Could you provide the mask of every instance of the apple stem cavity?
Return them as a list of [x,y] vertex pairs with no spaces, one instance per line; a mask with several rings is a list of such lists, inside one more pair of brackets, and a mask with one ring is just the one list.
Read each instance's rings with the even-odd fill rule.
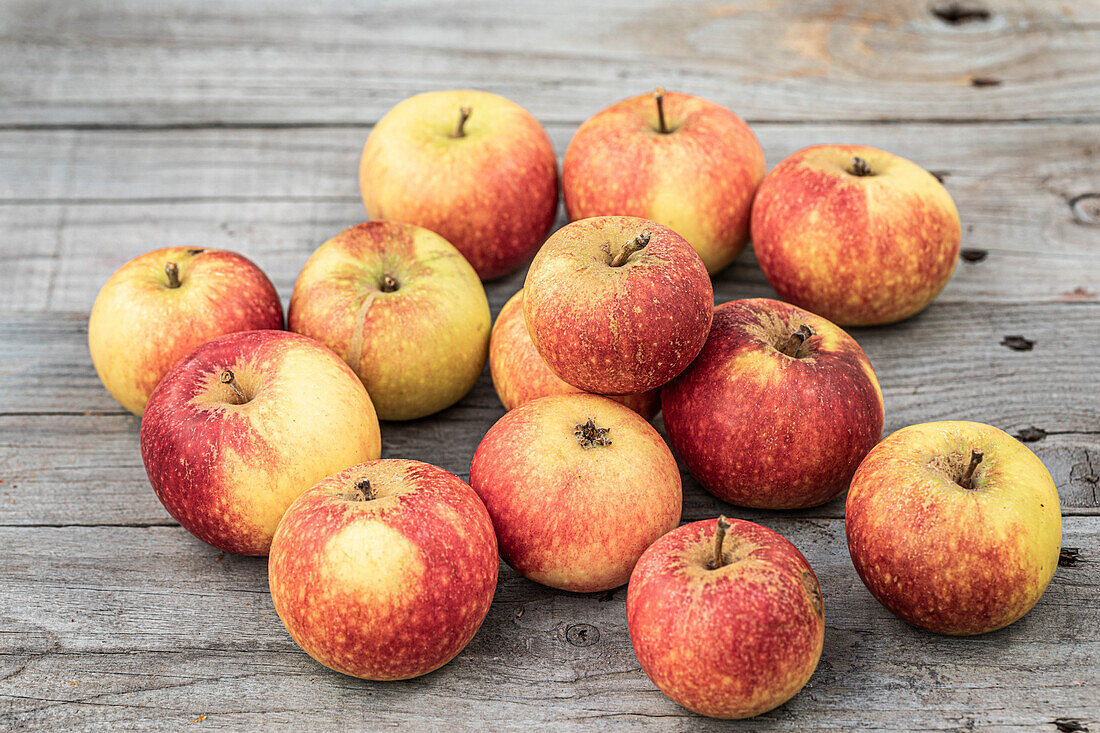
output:
[[451,136],[453,138],[460,138],[465,137],[466,134],[464,128],[467,121],[472,113],[472,107],[465,106],[460,108],[460,113],[459,120],[454,131]]
[[384,273],[383,276],[380,288],[381,291],[387,293],[396,291],[399,287],[399,283],[393,276],[388,273]]
[[165,273],[167,277],[167,284],[168,288],[173,289],[179,288],[181,284],[179,277],[178,265],[174,262],[168,262],[165,266]]
[[599,446],[607,446],[612,444],[612,440],[606,435],[610,432],[610,428],[604,428],[598,427],[593,419],[589,418],[584,424],[576,424],[573,432],[582,448],[586,450]]
[[638,235],[632,240],[625,243],[610,262],[610,267],[619,267],[625,264],[631,255],[647,246],[651,239],[651,233],[647,231]]
[[220,376],[220,382],[229,386],[233,391],[241,400],[241,402],[237,404],[242,404],[248,401],[247,397],[242,390],[234,374],[231,370],[225,369]]
[[852,167],[850,171],[851,174],[858,177],[864,177],[872,175],[871,167],[866,160],[858,156],[852,158],[851,163]]
[[728,519],[723,515],[717,519],[717,527],[715,535],[714,555],[710,563],[710,569],[719,569],[725,565],[724,554],[724,543],[727,532],[730,526]]
[[665,91],[663,87],[658,87],[653,94],[656,103],[658,114],[658,120],[659,124],[658,131],[662,134],[667,134],[671,131],[667,127],[664,112],[663,102],[664,100]]
[[369,479],[361,479],[355,486],[355,490],[351,498],[354,501],[370,501],[376,498]]
[[968,490],[973,489],[972,480],[977,466],[982,462],[984,455],[982,451],[978,450],[973,450],[971,455],[970,462],[962,477],[959,481],[959,485]]
[[802,324],[796,331],[789,336],[787,340],[780,349],[783,354],[792,358],[797,358],[798,353],[806,341],[814,335],[814,331],[807,324]]

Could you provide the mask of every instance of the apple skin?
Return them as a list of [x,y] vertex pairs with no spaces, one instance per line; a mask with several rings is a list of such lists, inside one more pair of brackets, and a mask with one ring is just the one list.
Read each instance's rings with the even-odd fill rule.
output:
[[[110,277],[98,294],[89,318],[88,335],[89,350],[96,370],[106,389],[128,410],[140,417],[155,387],[174,364],[203,343],[230,332],[283,328],[283,310],[278,294],[266,275],[252,262],[236,252],[206,248],[169,247],[148,252],[127,262]],[[166,268],[172,262],[178,270],[179,287],[171,287]]]
[[[524,314],[528,330],[539,354],[558,377],[587,392],[606,395],[634,394],[660,387],[685,369],[702,347],[710,327],[713,308],[713,288],[703,263],[688,243],[670,228],[645,219],[613,216],[584,219],[567,225],[549,237],[531,264],[525,281]],[[633,253],[619,267],[611,264],[626,244],[649,234],[649,243]]]
[[[1053,576],[1058,563],[1062,532],[1059,498],[1052,478],[1040,459],[1020,442],[995,427],[975,422],[945,421],[908,426],[890,435],[869,453],[853,478],[847,498],[845,522],[849,550],[857,572],[872,594],[891,612],[909,624],[938,633],[954,635],[981,634],[1007,626],[1025,615],[1038,601]],[[975,449],[985,454],[973,474],[970,490],[959,484]]]
[[570,142],[563,161],[562,183],[565,205],[571,221],[603,215],[628,215],[653,220],[679,232],[694,248],[711,274],[721,271],[741,253],[748,239],[750,209],[754,194],[766,171],[764,153],[748,125],[731,111],[709,100],[669,91],[662,96],[667,133],[661,133],[656,102],[652,93],[635,96],[610,106],[583,123]]
[[[204,344],[182,360],[166,375],[151,397],[141,424],[140,445],[144,465],[156,494],[172,517],[199,539],[223,551],[245,555],[266,555],[280,518],[292,501],[322,478],[348,466],[380,457],[380,432],[375,412],[365,389],[346,364],[322,344],[298,334],[269,330],[232,333]],[[225,370],[232,371],[247,401],[242,404],[230,385],[219,380]]]
[[632,645],[643,670],[660,690],[677,703],[697,713],[716,718],[746,718],[771,710],[794,696],[811,677],[821,656],[824,636],[824,608],[817,577],[801,553],[783,537],[761,525],[731,518],[723,546],[725,565],[713,570],[717,521],[700,521],[681,526],[656,541],[640,558],[631,577],[627,595],[627,623]]
[[[876,376],[864,352],[848,334],[825,319],[791,305],[766,298],[731,301],[717,307],[708,341],[692,365],[662,390],[663,418],[672,447],[693,475],[712,495],[739,506],[775,509],[809,508],[829,501],[845,489],[860,462],[881,437],[884,423],[884,404]],[[779,349],[802,324],[815,332],[791,358]]]
[[[277,528],[269,561],[269,582],[274,607],[294,641],[319,663],[344,674],[372,680],[400,680],[427,674],[449,662],[471,641],[487,615],[495,591],[499,564],[493,526],[483,504],[469,486],[448,471],[419,461],[388,459],[358,464],[324,479],[293,502]],[[355,488],[366,478],[374,499],[366,500]]]
[[[489,353],[489,362],[495,391],[507,411],[532,400],[551,395],[583,392],[557,377],[537,352],[527,330],[523,315],[523,289],[507,300],[502,308],[492,329]],[[608,397],[630,408],[647,420],[652,420],[659,410],[660,391],[655,389],[643,393],[628,395],[612,395]]]
[[[370,218],[410,222],[438,232],[465,256],[483,280],[498,278],[518,268],[533,256],[554,222],[558,203],[557,161],[550,139],[538,121],[522,107],[498,95],[476,90],[446,90],[418,94],[397,104],[375,125],[363,149],[358,176],[364,204]],[[472,110],[460,137],[453,137],[463,107]]]
[[[391,222],[368,222],[351,227],[324,243],[309,259],[296,281],[289,308],[288,328],[322,342],[345,360],[363,381],[381,420],[409,420],[432,414],[453,405],[470,391],[484,368],[488,352],[491,318],[485,291],[473,269],[455,248],[436,233],[414,225]],[[387,287],[383,280],[388,276],[394,279]]]
[[[849,145],[818,145],[798,151],[777,165],[759,187],[753,205],[751,230],[754,250],[763,272],[780,297],[843,326],[881,325],[901,321],[923,310],[948,283],[958,259],[961,233],[958,212],[950,195],[934,176],[906,159],[872,147]],[[855,156],[867,161],[872,174],[859,177],[851,173]]]
[[[505,414],[486,434],[475,452],[470,471],[470,483],[487,507],[496,531],[502,558],[525,578],[554,588],[577,592],[604,591],[626,583],[637,559],[652,542],[678,524],[682,505],[681,480],[675,460],[655,429],[631,409],[604,397],[587,394],[552,395],[523,404]],[[582,447],[582,437],[574,433],[591,419],[611,444],[588,443],[592,447]]]

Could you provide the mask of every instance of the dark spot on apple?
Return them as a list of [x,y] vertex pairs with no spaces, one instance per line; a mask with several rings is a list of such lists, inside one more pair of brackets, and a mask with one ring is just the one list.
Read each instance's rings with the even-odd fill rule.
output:
[[1060,733],[1088,733],[1089,729],[1082,721],[1070,718],[1058,718],[1051,722]]
[[1003,83],[1002,80],[991,77],[971,77],[970,82],[970,86],[977,88],[983,88],[999,86]]
[[187,250],[187,254],[192,256],[204,253],[205,251],[206,250],[200,248],[198,249],[191,249]]
[[1060,551],[1058,562],[1059,567],[1071,567],[1076,566],[1079,560],[1079,556],[1080,552],[1079,548],[1062,547]]
[[1048,434],[1046,430],[1032,426],[1030,426],[1019,431],[1016,436],[1018,440],[1025,443],[1042,441]]
[[801,580],[803,588],[806,593],[815,612],[821,618],[823,618],[823,601],[818,582],[812,573],[808,571],[802,571]]
[[588,624],[574,624],[566,628],[566,639],[569,644],[578,647],[586,647],[594,645],[600,640],[600,632],[596,627]]
[[932,8],[931,12],[936,18],[949,25],[960,25],[978,22],[988,22],[992,16],[989,10],[975,5],[966,5],[956,2],[947,4],[942,4]]
[[1020,351],[1029,351],[1033,349],[1035,342],[1020,335],[1011,335],[1003,337],[1001,344],[1013,350]]
[[980,262],[986,259],[988,255],[988,251],[983,249],[963,249],[960,254],[961,258],[965,261],[971,263],[975,263]]
[[931,175],[935,178],[942,184],[945,180],[950,174],[946,171],[929,171]]

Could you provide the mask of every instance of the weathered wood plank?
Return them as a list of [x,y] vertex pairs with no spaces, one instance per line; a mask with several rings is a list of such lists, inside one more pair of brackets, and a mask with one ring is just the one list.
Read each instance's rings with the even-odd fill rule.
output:
[[[3,528],[0,534],[6,557],[0,568],[0,724],[11,728],[156,727],[179,725],[205,714],[203,725],[249,728],[286,724],[308,728],[399,725],[415,719],[420,726],[492,727],[639,725],[660,717],[662,729],[725,730],[729,724],[694,717],[658,693],[640,670],[626,634],[623,589],[606,596],[557,593],[521,579],[505,567],[489,618],[470,646],[451,664],[421,680],[383,684],[355,681],[322,668],[297,649],[280,624],[268,597],[264,560],[219,555],[178,528]],[[786,705],[753,721],[752,729],[870,727],[877,730],[1052,729],[1055,718],[1095,719],[1100,713],[1095,693],[1100,651],[1100,609],[1094,601],[1100,585],[1090,559],[1100,535],[1100,517],[1079,517],[1066,520],[1065,544],[1084,548],[1077,566],[1061,568],[1035,610],[1010,628],[977,638],[947,638],[918,631],[891,617],[862,586],[845,551],[842,521],[770,518],[764,522],[789,538],[806,555],[821,580],[828,623],[822,661],[806,689]],[[567,627],[587,623],[589,646],[575,646],[566,639]]]
[[235,4],[106,0],[77,3],[46,3],[11,0],[0,7],[0,124],[370,123],[404,96],[424,89],[463,86],[484,87],[516,98],[545,120],[577,122],[627,92],[662,85],[690,90],[729,104],[748,119],[799,120],[846,119],[1096,119],[1095,99],[1100,93],[1100,3],[1003,0],[961,23],[935,11],[951,3],[912,3],[905,0],[704,2],[664,3],[659,0],[608,3],[570,2],[541,3],[421,1],[413,5],[397,0],[357,7],[337,0],[304,4],[275,0]]

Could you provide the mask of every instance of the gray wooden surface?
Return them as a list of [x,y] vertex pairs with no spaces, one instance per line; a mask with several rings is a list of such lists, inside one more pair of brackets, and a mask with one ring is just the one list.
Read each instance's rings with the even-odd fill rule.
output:
[[[1100,2],[843,0],[664,3],[374,2],[57,2],[2,0],[0,21],[0,728],[197,727],[322,729],[398,726],[484,728],[646,726],[675,729],[1100,730],[1100,400],[1098,396],[1100,289]],[[416,681],[373,685],[322,669],[294,646],[271,608],[264,560],[223,555],[191,538],[167,516],[148,486],[138,452],[138,424],[99,385],[85,348],[87,311],[106,276],[130,256],[168,244],[227,247],[246,253],[268,272],[284,297],[314,246],[363,217],[355,177],[359,150],[373,122],[400,98],[426,89],[473,85],[508,95],[544,121],[560,155],[578,123],[612,101],[660,85],[712,97],[752,123],[771,165],[800,147],[817,142],[864,142],[907,156],[941,176],[962,212],[964,257],[945,292],[924,314],[895,327],[853,330],[880,375],[890,430],[930,419],[963,418],[989,422],[1027,439],[1055,476],[1063,506],[1066,548],[1078,548],[1031,614],[1007,629],[970,640],[938,637],[906,627],[877,604],[858,580],[845,550],[842,499],[811,511],[778,514],[729,508],[685,478],[685,521],[728,512],[778,529],[803,551],[821,578],[828,622],[822,662],[807,688],[787,705],[751,721],[734,724],[700,720],[660,695],[639,669],[626,636],[623,591],[587,596],[557,593],[522,580],[505,567],[489,619],[468,649],[446,668]],[[503,413],[486,374],[460,405],[424,421],[383,425],[384,456],[426,459],[464,476],[480,435]],[[772,294],[749,251],[715,281],[717,300]],[[523,281],[519,273],[487,287],[494,313]]]

